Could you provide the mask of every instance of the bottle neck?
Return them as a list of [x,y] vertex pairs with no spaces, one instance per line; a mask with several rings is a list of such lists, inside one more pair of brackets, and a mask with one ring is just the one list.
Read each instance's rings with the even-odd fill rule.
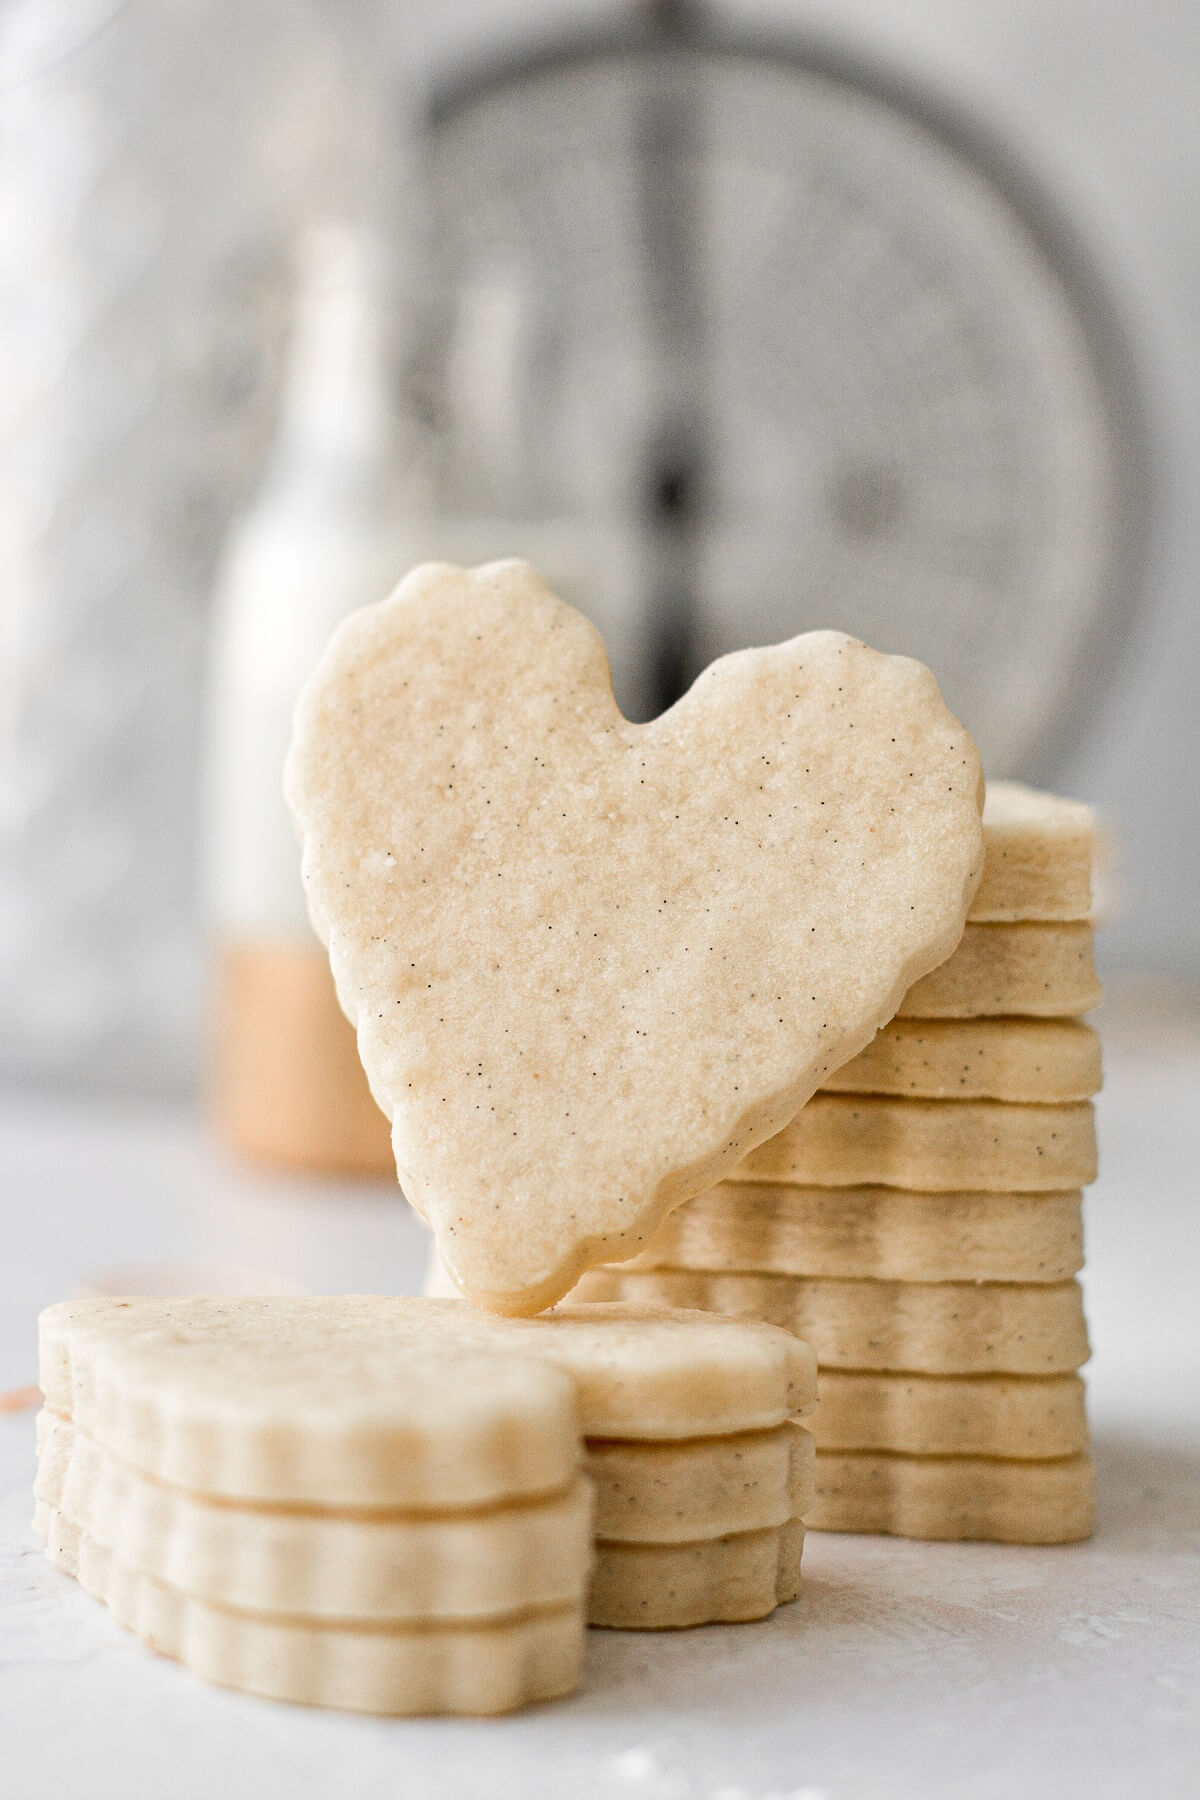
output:
[[304,248],[278,427],[262,490],[266,502],[380,507],[395,487],[398,473],[411,467],[415,480],[420,449],[412,426],[394,417],[382,256],[360,234],[344,228],[328,228],[312,236]]

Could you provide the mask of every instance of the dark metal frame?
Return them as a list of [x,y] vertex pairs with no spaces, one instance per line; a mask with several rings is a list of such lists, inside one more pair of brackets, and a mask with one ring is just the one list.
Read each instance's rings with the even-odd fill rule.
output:
[[431,137],[492,94],[598,61],[695,51],[796,69],[846,87],[903,114],[979,172],[1009,207],[1061,286],[1079,321],[1098,390],[1104,398],[1116,497],[1117,520],[1104,585],[1088,629],[1077,647],[1058,716],[1043,726],[1020,772],[1045,780],[1053,774],[1056,745],[1081,738],[1093,721],[1097,698],[1123,668],[1131,628],[1142,612],[1161,536],[1162,451],[1145,402],[1146,385],[1129,326],[1087,233],[995,125],[978,117],[923,76],[827,37],[787,28],[735,25],[682,0],[667,0],[621,20],[526,45],[507,42],[493,53],[448,71],[431,86],[424,121]]

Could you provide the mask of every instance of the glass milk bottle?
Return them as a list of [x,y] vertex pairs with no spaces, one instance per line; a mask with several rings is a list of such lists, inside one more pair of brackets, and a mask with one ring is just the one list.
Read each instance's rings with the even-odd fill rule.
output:
[[[415,442],[393,411],[385,327],[388,299],[382,255],[369,238],[345,225],[312,230],[301,245],[297,297],[276,443],[260,491],[228,539],[214,601],[206,784],[208,905],[215,959],[212,1090],[219,1127],[238,1148],[272,1160],[327,1169],[382,1171],[392,1169],[387,1124],[369,1096],[350,1027],[337,1006],[325,952],[309,926],[301,880],[299,844],[282,795],[282,775],[296,696],[339,620],[353,608],[384,598],[408,568],[431,552]],[[394,470],[406,452],[408,481],[397,481]]]

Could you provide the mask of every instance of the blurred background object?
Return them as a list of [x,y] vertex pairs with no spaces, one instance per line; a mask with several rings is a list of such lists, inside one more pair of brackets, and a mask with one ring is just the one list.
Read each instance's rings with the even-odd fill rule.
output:
[[114,1087],[179,1086],[195,1074],[203,963],[197,888],[198,753],[204,630],[215,559],[232,513],[255,478],[275,429],[279,355],[289,309],[287,246],[311,206],[335,203],[350,180],[343,69],[328,24],[313,7],[217,0],[166,9],[143,0],[16,0],[0,14],[0,236],[3,276],[0,387],[0,501],[4,639],[0,822],[5,841],[0,891],[0,1055],[7,1073]]
[[647,27],[486,67],[435,102],[430,150],[434,246],[444,288],[505,257],[531,268],[560,347],[532,445],[571,513],[620,519],[642,536],[641,689],[632,706],[667,706],[715,654],[830,622],[934,664],[950,703],[969,721],[989,768],[1043,771],[1103,692],[1127,620],[1140,603],[1148,471],[1137,384],[1107,295],[1068,222],[977,123],[839,49],[705,23],[682,4],[649,8]]
[[419,446],[393,411],[387,347],[390,307],[383,248],[348,226],[310,227],[301,242],[277,436],[260,491],[230,535],[218,569],[211,632],[205,771],[207,921],[214,936],[213,1095],[219,1121],[230,1139],[252,1154],[315,1166],[385,1166],[389,1149],[385,1123],[366,1090],[351,1031],[337,1004],[324,952],[312,937],[298,871],[298,843],[283,801],[282,774],[297,693],[342,616],[387,592],[398,571],[423,556],[419,525],[427,510]]
[[249,1148],[303,1162],[382,1167],[388,1155],[305,915],[278,778],[293,693],[334,622],[423,558],[526,554],[605,632],[621,702],[637,717],[668,703],[714,653],[832,623],[929,660],[998,772],[1026,775],[1100,803],[1112,821],[1129,872],[1106,950],[1110,967],[1200,976],[1197,803],[1200,546],[1185,495],[1200,474],[1200,273],[1181,233],[1200,170],[1189,122],[1200,25],[1176,5],[1102,16],[1081,5],[844,4],[711,8],[482,0],[431,13],[414,5],[12,0],[0,19],[0,556],[4,582],[0,787],[0,1075],[132,1094],[190,1089],[204,1064],[210,933],[215,940],[219,1101],[231,1132]]

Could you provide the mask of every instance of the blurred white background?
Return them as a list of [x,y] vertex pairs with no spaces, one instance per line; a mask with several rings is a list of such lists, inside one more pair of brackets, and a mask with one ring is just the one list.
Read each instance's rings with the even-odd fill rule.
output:
[[[256,490],[276,432],[296,235],[308,221],[349,211],[401,229],[407,202],[405,132],[425,88],[461,65],[630,8],[549,0],[456,0],[452,6],[220,0],[9,0],[0,11],[0,871],[0,1074],[13,1081],[143,1092],[188,1090],[202,1064],[207,962],[199,867],[202,689],[213,584],[229,523]],[[1138,620],[1116,650],[1117,675],[1039,756],[1036,773],[1101,807],[1119,847],[1120,874],[1101,951],[1107,974],[1156,972],[1183,991],[1200,978],[1200,823],[1195,771],[1200,762],[1200,540],[1194,496],[1200,480],[1200,148],[1194,126],[1200,16],[1181,0],[1108,7],[1079,0],[842,1],[719,9],[829,40],[931,88],[1011,144],[1082,235],[1127,327],[1144,399],[1156,481]]]

